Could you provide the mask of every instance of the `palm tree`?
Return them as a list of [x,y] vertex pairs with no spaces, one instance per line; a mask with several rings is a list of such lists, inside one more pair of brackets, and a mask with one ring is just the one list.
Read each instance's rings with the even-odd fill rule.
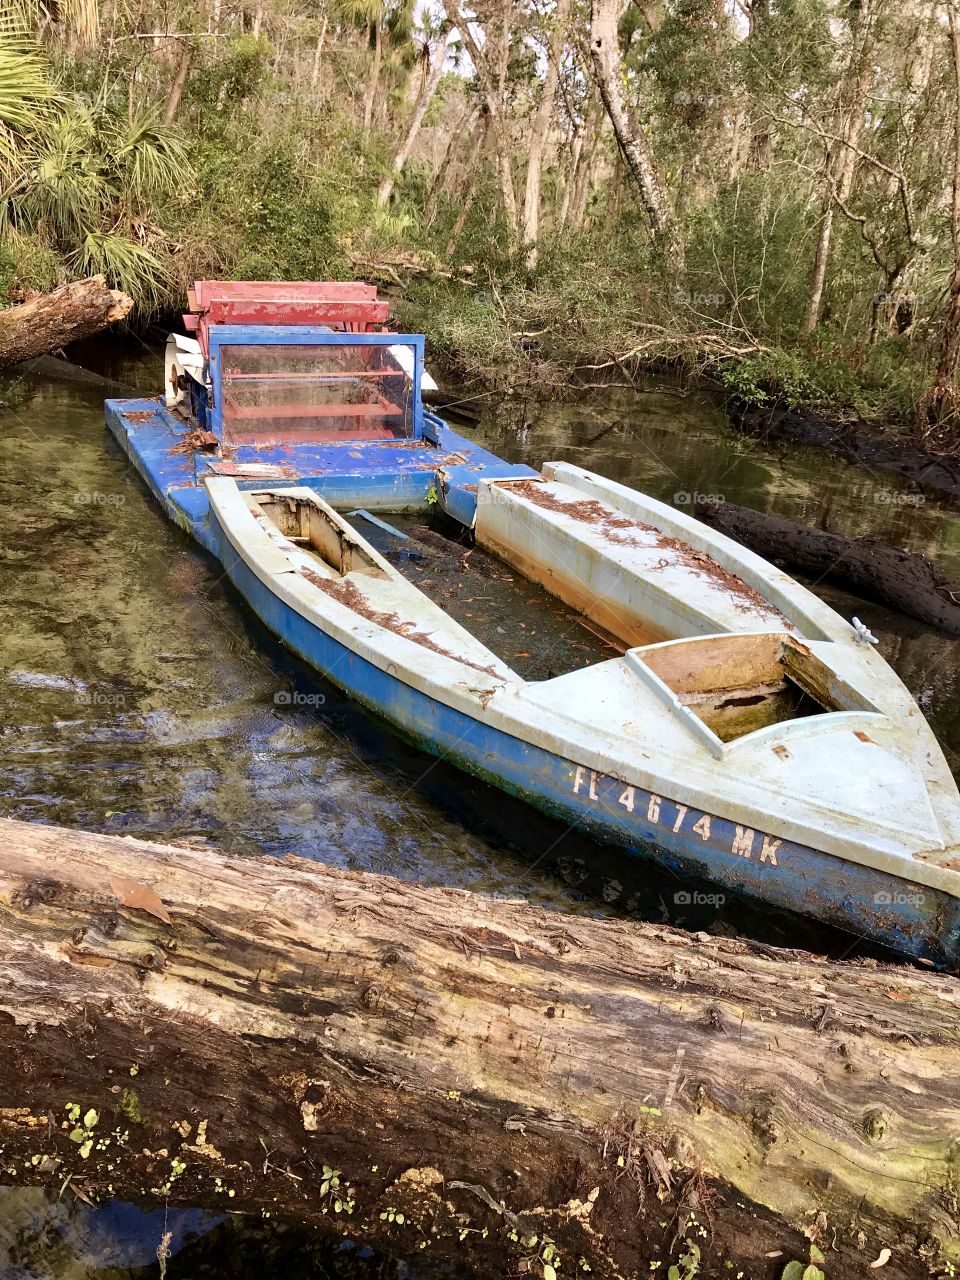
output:
[[372,52],[370,70],[364,94],[363,121],[362,128],[364,141],[369,137],[380,86],[385,41],[395,47],[401,47],[408,41],[412,32],[415,0],[336,0],[335,11],[341,22],[366,31],[367,42]]
[[37,0],[5,0],[4,16],[17,25],[20,30],[38,33],[49,28],[58,29],[67,35],[77,48],[91,48],[97,43],[100,30],[99,0],[54,0],[50,5]]
[[440,83],[448,49],[454,35],[453,30],[448,27],[440,34],[434,55],[433,64],[422,83],[408,127],[395,148],[387,173],[381,182],[376,201],[378,207],[384,207],[390,198],[394,183],[401,173],[422,125],[424,117]]
[[48,112],[55,98],[55,89],[48,76],[45,59],[20,22],[9,11],[0,17],[0,186],[5,187],[18,171],[21,153],[27,136],[31,134],[49,118]]

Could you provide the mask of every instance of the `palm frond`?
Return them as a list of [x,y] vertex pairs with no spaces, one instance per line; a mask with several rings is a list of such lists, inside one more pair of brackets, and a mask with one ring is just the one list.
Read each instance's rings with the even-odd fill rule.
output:
[[85,236],[79,249],[71,258],[71,266],[80,275],[104,274],[111,285],[124,291],[144,310],[153,310],[168,293],[168,278],[162,262],[149,249],[126,236],[113,232],[91,231]]
[[116,186],[102,169],[97,149],[97,123],[88,108],[76,108],[56,118],[30,153],[33,170],[32,177],[19,202],[24,221],[36,230],[46,229],[59,241],[74,242],[100,223],[104,210],[116,195]]
[[54,86],[47,76],[45,60],[40,50],[25,37],[0,26],[0,124],[11,130],[26,130],[34,125],[39,107],[54,98]]
[[129,121],[124,119],[118,123],[112,149],[112,156],[126,191],[135,198],[163,192],[169,192],[185,184],[189,176],[189,163],[185,141],[175,126],[164,124],[156,111],[140,111]]
[[0,174],[4,185],[22,169],[24,162],[23,152],[26,138],[33,134],[49,120],[48,111],[56,96],[53,84],[47,75],[46,63],[39,49],[8,16],[4,15],[0,20]]
[[57,7],[59,15],[80,46],[86,48],[92,48],[98,41],[100,30],[99,0],[59,0]]

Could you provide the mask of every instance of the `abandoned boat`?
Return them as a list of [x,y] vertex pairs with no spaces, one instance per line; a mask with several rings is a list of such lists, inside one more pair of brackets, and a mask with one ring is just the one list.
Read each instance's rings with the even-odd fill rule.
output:
[[[805,588],[740,545],[659,501],[570,464],[512,465],[458,434],[424,407],[424,338],[387,330],[387,305],[365,284],[199,282],[191,292],[186,337],[170,338],[162,398],[106,401],[107,424],[169,516],[215,556],[256,614],[294,652],[424,748],[608,842],[721,886],[834,923],[940,966],[957,968],[960,933],[960,797],[941,750],[914,699],[873,646],[865,627],[846,621]],[[607,644],[585,665],[529,679],[414,581],[408,564],[373,544],[385,528],[394,547],[405,535],[388,521],[412,512],[440,513],[471,533],[509,577],[540,583]]]

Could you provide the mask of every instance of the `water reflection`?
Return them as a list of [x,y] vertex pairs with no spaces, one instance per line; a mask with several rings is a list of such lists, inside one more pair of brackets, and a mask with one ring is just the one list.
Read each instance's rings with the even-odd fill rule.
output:
[[[178,1208],[149,1209],[116,1201],[90,1206],[68,1191],[59,1198],[38,1188],[0,1188],[0,1275],[6,1280],[156,1280],[165,1273],[165,1280],[287,1280],[290,1275],[302,1280],[451,1280],[460,1273],[448,1263],[383,1256],[370,1248],[311,1227],[272,1218],[267,1219]],[[163,1271],[157,1252],[163,1254]]]

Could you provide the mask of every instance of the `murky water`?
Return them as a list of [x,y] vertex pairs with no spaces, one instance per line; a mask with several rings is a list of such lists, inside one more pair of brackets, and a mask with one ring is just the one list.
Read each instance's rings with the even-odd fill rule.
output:
[[[208,840],[234,852],[295,853],[331,864],[530,898],[561,910],[633,912],[698,928],[745,932],[770,941],[813,946],[837,956],[858,950],[849,937],[782,914],[730,902],[721,910],[676,905],[677,880],[594,844],[412,749],[292,659],[251,617],[212,561],[167,522],[102,426],[102,387],[34,379],[16,386],[0,414],[0,709],[0,812],[10,816],[118,833]],[[849,533],[872,535],[935,556],[960,580],[960,518],[930,497],[921,502],[884,474],[871,475],[801,450],[777,454],[735,435],[708,398],[667,391],[602,393],[570,406],[501,405],[468,432],[511,461],[572,460],[681,506],[706,493]],[[0,1191],[0,1274],[19,1276],[155,1276],[156,1222],[130,1207],[49,1206],[39,1192]],[[813,584],[841,613],[858,613],[881,639],[881,649],[920,700],[954,763],[960,765],[960,647],[920,624]],[[290,1248],[308,1249],[296,1236],[257,1227],[253,1244],[234,1227],[197,1214],[179,1222],[184,1239],[203,1240],[203,1263],[168,1275],[243,1275],[231,1252],[260,1258],[258,1276],[278,1274]],[[115,351],[110,373],[151,393],[161,385],[158,355]],[[363,1260],[337,1256],[338,1268],[300,1274],[345,1275]]]

